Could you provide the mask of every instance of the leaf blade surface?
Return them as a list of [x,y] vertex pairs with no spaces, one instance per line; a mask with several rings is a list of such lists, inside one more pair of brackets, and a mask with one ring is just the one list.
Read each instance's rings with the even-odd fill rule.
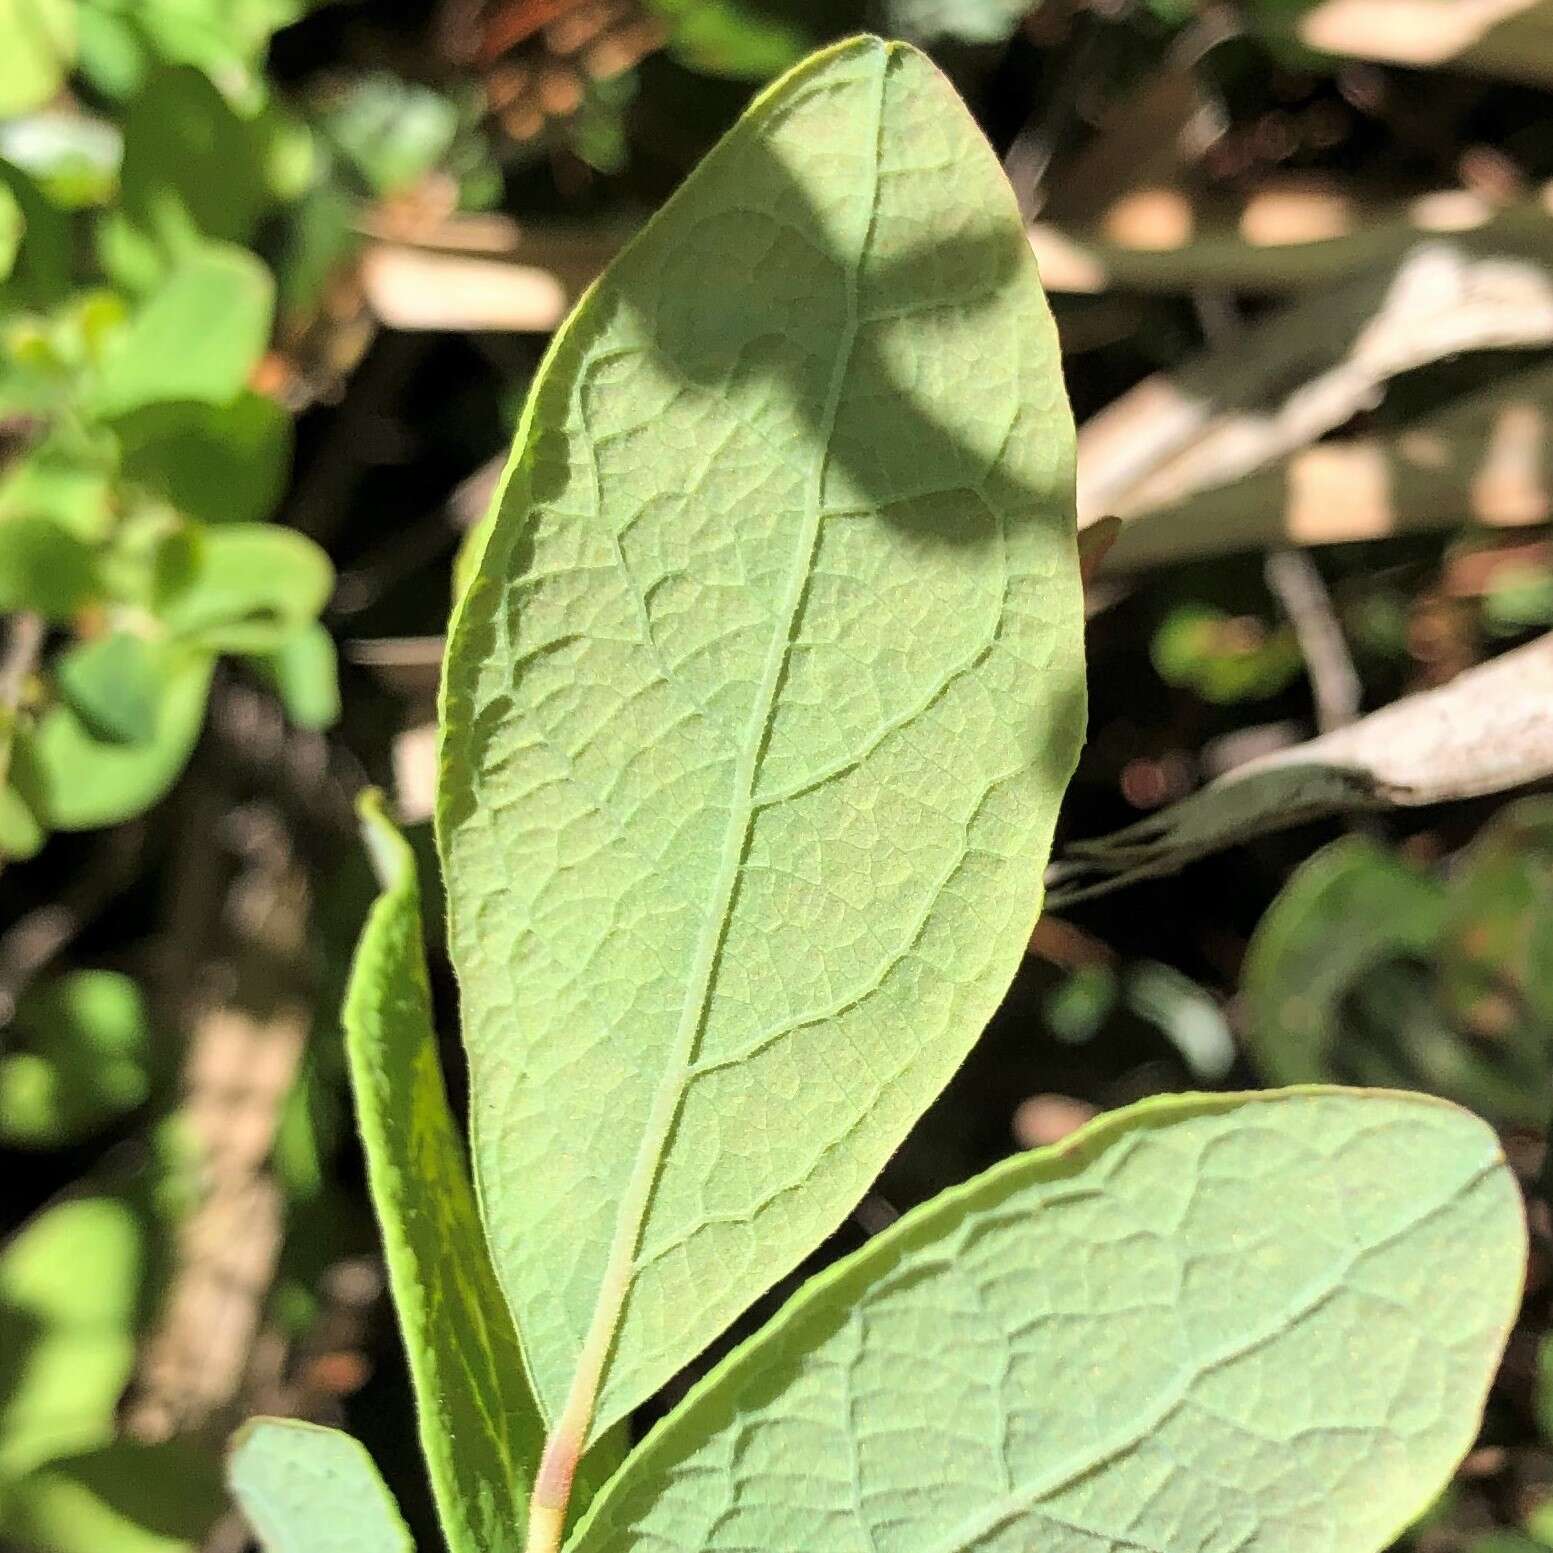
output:
[[963,1056],[1006,988],[1039,904],[1038,880],[1083,723],[1080,606],[1072,515],[1072,434],[1050,318],[1002,170],[943,78],[915,52],[865,39],[822,54],[766,94],[607,274],[558,338],[531,398],[483,556],[455,620],[445,675],[439,824],[472,1078],[474,1157],[492,1250],[546,1417],[599,1431],[631,1410],[835,1225]]
[[580,1526],[570,1551],[888,1548],[897,1553],[1043,1548],[1052,1553],[1222,1545],[1256,1553],[1373,1553],[1422,1509],[1469,1446],[1519,1299],[1526,1241],[1519,1192],[1486,1125],[1443,1102],[1382,1092],[1305,1089],[1271,1094],[1167,1097],[1106,1116],[1057,1147],[1017,1158],[924,1206],[802,1290],[775,1320],[711,1373],[640,1448]]
[[355,1438],[340,1431],[294,1420],[261,1417],[250,1420],[236,1435],[227,1463],[228,1484],[267,1553],[414,1553],[413,1541],[392,1495],[365,1448]]

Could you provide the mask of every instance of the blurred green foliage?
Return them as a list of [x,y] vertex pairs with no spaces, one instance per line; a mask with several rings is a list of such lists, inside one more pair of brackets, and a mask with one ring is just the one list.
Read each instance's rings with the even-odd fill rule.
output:
[[1553,1087],[1553,802],[1529,798],[1504,809],[1446,869],[1426,864],[1362,836],[1347,837],[1318,852],[1294,874],[1257,926],[1242,973],[1242,1004],[1249,1051],[1269,1084],[1336,1081],[1421,1089],[1448,1096],[1507,1126],[1542,1127]]
[[1287,625],[1270,629],[1254,616],[1231,616],[1227,611],[1205,603],[1190,603],[1174,607],[1155,632],[1151,652],[1155,669],[1167,684],[1192,688],[1209,702],[1226,703],[1269,697],[1283,690],[1302,673],[1303,659],[1293,631]]
[[[0,859],[31,856],[51,833],[118,824],[158,801],[179,777],[199,735],[218,662],[224,657],[275,690],[297,724],[324,728],[339,715],[334,642],[318,621],[334,583],[331,561],[314,541],[272,521],[291,472],[292,411],[261,386],[282,284],[294,306],[314,295],[351,235],[338,224],[321,259],[302,242],[316,202],[360,173],[330,138],[327,112],[313,122],[276,92],[262,69],[271,34],[305,9],[286,1],[7,0],[0,19],[0,608],[12,618],[13,670],[0,716]],[[0,1543],[41,1553],[174,1553],[199,1546],[221,1510],[218,1441],[195,1436],[142,1442],[120,1432],[120,1403],[166,1278],[176,1226],[190,1187],[170,1088],[178,1050],[159,1035],[140,985],[118,971],[79,969],[35,980],[18,1000],[0,1055],[0,1145],[22,1151],[78,1149],[135,1124],[134,1155],[109,1152],[74,1189],[36,1213],[0,1250]],[[373,146],[408,144],[399,161],[413,170],[448,147],[416,145],[413,114]]]
[[23,995],[12,1024],[19,1048],[0,1055],[0,1141],[31,1147],[54,1147],[79,1141],[148,1100],[154,1049],[149,1016],[140,989],[131,978],[108,971],[77,971],[33,986]]
[[[219,1457],[211,1442],[187,1439],[148,1445],[121,1437],[118,1421],[120,1400],[132,1373],[140,1333],[163,1283],[180,1210],[191,1190],[177,1129],[165,1123],[151,1131],[151,1155],[132,1171],[108,1171],[33,1218],[0,1252],[0,1543],[50,1553],[176,1553],[197,1547],[220,1510]],[[104,984],[59,989],[52,1001],[80,1021],[71,1035],[55,1028],[55,1039],[95,1039],[119,1047],[127,1030],[114,1028],[113,992]],[[11,1070],[0,1079],[9,1098]],[[104,1023],[87,1028],[88,1005],[91,1015]]]
[[[6,775],[0,853],[29,856],[50,831],[97,827],[126,819],[160,798],[177,778],[197,738],[216,659],[226,655],[292,687],[288,699],[311,727],[330,720],[336,707],[331,649],[315,627],[334,575],[324,551],[302,535],[268,524],[287,477],[292,435],[286,409],[253,389],[274,326],[276,281],[269,264],[251,248],[259,223],[296,207],[320,181],[311,128],[271,93],[259,67],[272,30],[299,15],[295,4],[38,5],[18,0],[10,31],[34,40],[8,62],[0,241],[0,413],[19,446],[0,473],[0,607],[41,617],[48,643],[1,714],[0,772]],[[73,66],[94,109],[64,113],[49,106]]]

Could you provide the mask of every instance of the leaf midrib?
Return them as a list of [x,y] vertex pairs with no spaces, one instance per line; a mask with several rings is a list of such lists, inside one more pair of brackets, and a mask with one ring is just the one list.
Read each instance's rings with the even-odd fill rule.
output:
[[868,198],[868,216],[855,258],[846,273],[846,320],[840,336],[817,438],[822,440],[779,612],[776,617],[748,723],[748,736],[738,753],[732,780],[733,793],[713,895],[713,905],[702,925],[669,1058],[650,1106],[642,1141],[623,1190],[598,1295],[563,1407],[553,1423],[552,1438],[572,1438],[586,1448],[598,1436],[597,1404],[634,1274],[640,1239],[675,1120],[692,1076],[696,1049],[706,1021],[711,983],[731,918],[731,908],[758,805],[755,800],[756,781],[813,563],[823,512],[823,492],[835,424],[858,333],[860,273],[877,218],[884,90],[889,55],[877,51],[872,183]]

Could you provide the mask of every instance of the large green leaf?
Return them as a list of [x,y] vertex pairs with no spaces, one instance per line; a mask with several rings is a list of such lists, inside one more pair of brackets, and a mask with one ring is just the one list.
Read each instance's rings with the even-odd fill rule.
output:
[[768,1327],[717,1369],[635,1454],[568,1545],[576,1553],[889,1548],[890,1553],[1145,1553],[1188,1545],[1263,1553],[1375,1553],[1424,1507],[1473,1440],[1483,1400],[1519,1302],[1526,1241],[1519,1193],[1488,1127],[1444,1103],[1379,1092],[1312,1091],[1158,1099],[1104,1118],[1056,1148],[1017,1158],[925,1206],[806,1287]]
[[527,1490],[537,1467],[544,1433],[506,1306],[494,1277],[438,1059],[422,939],[420,897],[413,852],[385,817],[374,795],[362,807],[367,839],[384,889],[370,913],[355,959],[344,1015],[351,1076],[373,1198],[417,1397],[421,1440],[451,1553],[516,1553],[524,1547]]
[[1072,485],[1073,439],[1052,324],[1011,194],[994,155],[935,67],[911,49],[860,39],[819,55],[768,92],[614,264],[558,338],[528,403],[494,525],[453,627],[445,678],[439,823],[472,1077],[474,1152],[487,1228],[542,1408],[566,1441],[597,1434],[639,1403],[836,1225],[973,1043],[1009,983],[1036,915],[1053,820],[1080,741],[1084,695]]
[[413,1542],[392,1496],[362,1444],[342,1432],[292,1420],[257,1418],[246,1424],[236,1437],[228,1460],[228,1484],[267,1553],[413,1553]]

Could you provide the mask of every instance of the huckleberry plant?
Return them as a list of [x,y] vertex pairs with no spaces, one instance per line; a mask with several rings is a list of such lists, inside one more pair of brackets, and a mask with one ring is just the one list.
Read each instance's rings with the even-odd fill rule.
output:
[[[360,1124],[442,1529],[452,1553],[587,1553],[1181,1549],[1374,1553],[1424,1506],[1467,1447],[1517,1301],[1525,1246],[1518,1195],[1488,1128],[1457,1108],[1413,1096],[1329,1089],[1161,1098],[1103,1118],[1058,1147],[1018,1157],[927,1204],[809,1283],[631,1450],[629,1417],[838,1225],[964,1056],[1008,987],[1035,920],[1054,819],[1082,737],[1084,682],[1071,423],[1052,323],[1012,196],[993,154],[943,78],[913,50],[863,38],[814,57],[767,92],[610,269],[557,336],[528,401],[509,469],[452,625],[443,688],[438,832],[471,1086],[473,1191],[437,1068],[413,858],[372,799],[363,814],[383,888],[362,937],[345,1016]],[[233,1448],[232,1485],[273,1550],[406,1549],[409,1535],[360,1446],[329,1430],[256,1420]]]

